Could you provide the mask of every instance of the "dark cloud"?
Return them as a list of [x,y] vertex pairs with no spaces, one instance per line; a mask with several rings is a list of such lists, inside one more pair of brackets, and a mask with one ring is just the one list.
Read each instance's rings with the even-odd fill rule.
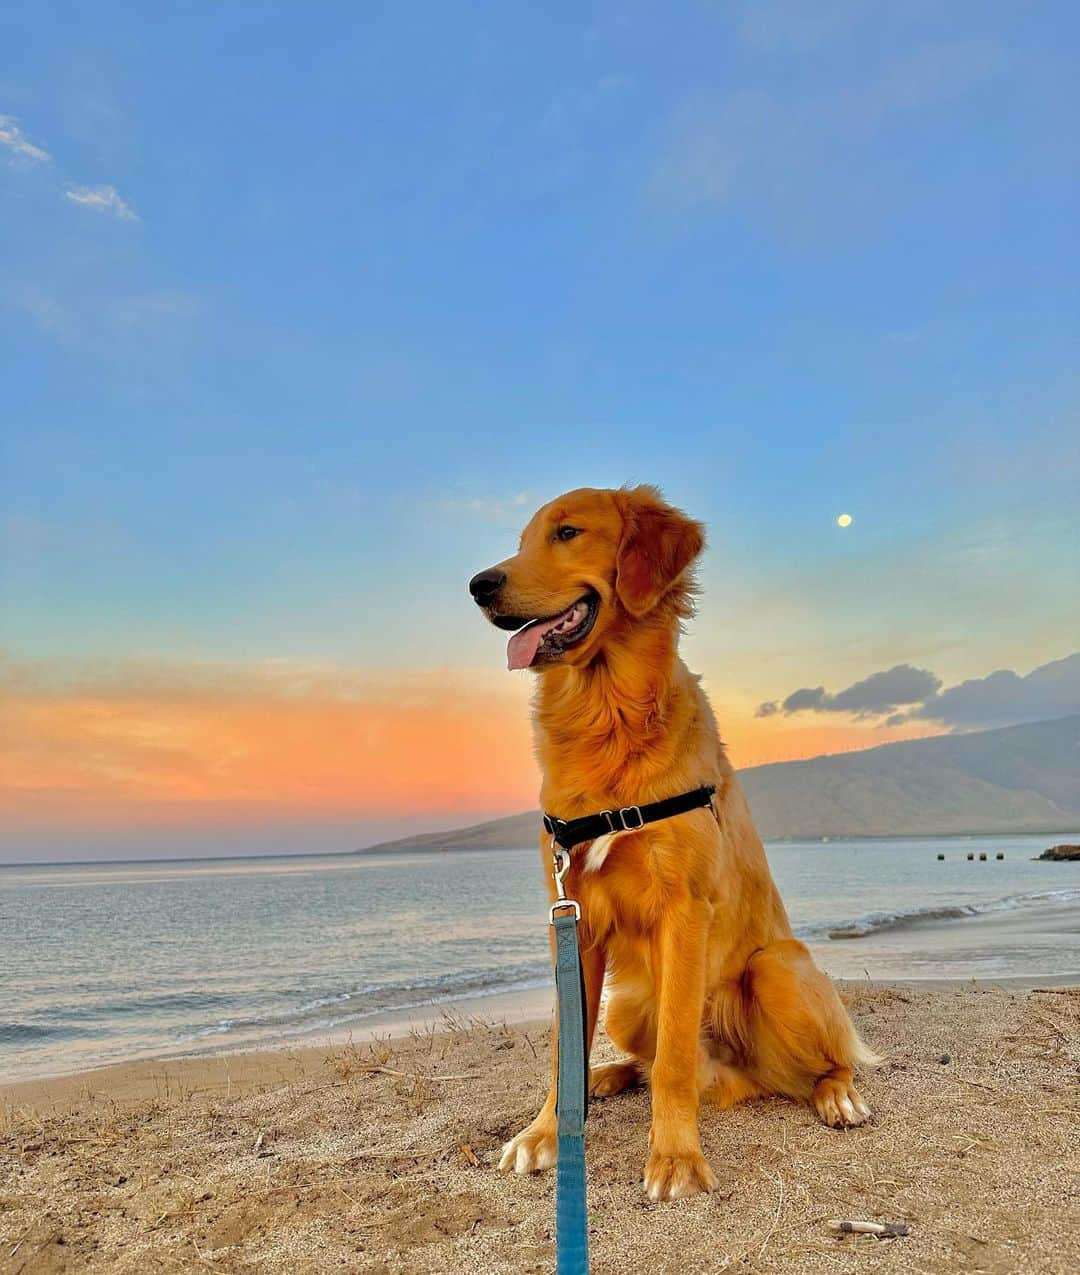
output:
[[802,688],[792,693],[778,706],[775,701],[760,705],[755,716],[764,717],[780,712],[788,715],[803,711],[852,713],[860,716],[877,715],[908,705],[918,704],[935,695],[942,683],[932,672],[907,665],[898,665],[891,669],[876,673],[861,681],[855,683],[834,695],[827,693],[824,687]]
[[767,701],[755,710],[758,717],[805,712],[827,713],[844,712],[863,718],[886,716],[883,725],[896,726],[912,720],[929,720],[960,730],[1047,719],[1080,713],[1080,652],[1020,675],[1011,670],[999,670],[984,678],[972,679],[942,690],[942,680],[930,671],[903,664],[871,675],[832,695],[822,687],[798,689],[781,702]]
[[824,686],[815,688],[803,688],[794,692],[785,699],[781,706],[781,710],[785,715],[804,710],[817,711],[825,711],[827,697]]
[[928,719],[959,728],[1006,724],[1058,717],[1080,712],[1080,652],[1044,665],[1021,677],[1011,670],[999,670],[984,678],[965,681],[934,696],[908,714],[909,718]]
[[902,663],[888,670],[876,673],[838,693],[827,702],[829,711],[879,714],[905,705],[919,703],[934,695],[942,685],[941,679],[928,670],[916,668]]

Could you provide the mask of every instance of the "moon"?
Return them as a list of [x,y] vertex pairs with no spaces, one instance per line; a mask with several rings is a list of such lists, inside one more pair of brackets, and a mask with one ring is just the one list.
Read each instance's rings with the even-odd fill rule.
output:
[[838,526],[842,528],[847,528],[852,524],[853,520],[851,515],[847,513],[841,513],[836,520]]

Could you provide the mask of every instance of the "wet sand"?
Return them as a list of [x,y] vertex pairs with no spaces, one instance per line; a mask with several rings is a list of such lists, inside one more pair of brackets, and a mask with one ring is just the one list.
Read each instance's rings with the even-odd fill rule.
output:
[[1080,902],[1043,901],[1028,906],[953,919],[909,921],[899,927],[881,930],[858,938],[835,940],[809,944],[817,963],[833,977],[878,980],[949,979],[1012,980],[1021,969],[1025,979],[1068,978],[1080,984],[1080,968],[1062,954],[1080,951]]

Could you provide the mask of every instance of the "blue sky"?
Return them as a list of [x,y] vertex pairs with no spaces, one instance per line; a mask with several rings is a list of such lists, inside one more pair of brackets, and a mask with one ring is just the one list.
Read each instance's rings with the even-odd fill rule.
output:
[[653,480],[711,526],[706,599],[688,651],[714,685],[744,707],[822,681],[835,689],[897,662],[929,665],[949,683],[1007,666],[1022,672],[1074,650],[1078,611],[1078,288],[1077,9],[1067,4],[763,1],[757,4],[446,5],[4,5],[0,26],[0,347],[3,351],[4,604],[0,640],[10,659],[86,668],[125,660],[246,667],[267,661],[364,670],[497,669],[500,647],[463,604],[466,576],[499,556],[534,505],[567,487]]

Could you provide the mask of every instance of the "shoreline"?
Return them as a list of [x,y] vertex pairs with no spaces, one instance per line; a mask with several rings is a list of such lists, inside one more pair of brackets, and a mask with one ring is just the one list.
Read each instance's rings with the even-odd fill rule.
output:
[[[1080,950],[1080,901],[1048,901],[1039,905],[985,912],[959,917],[914,919],[894,928],[882,928],[854,938],[807,940],[807,945],[816,963],[836,981],[853,985],[865,983],[935,987],[970,984],[1014,987],[1080,985],[1080,969],[1062,968],[1062,943],[1067,941],[1069,951]],[[448,997],[438,1001],[366,1013],[362,1017],[256,1040],[204,1037],[202,1046],[190,1040],[108,1060],[90,1057],[81,1065],[0,1074],[0,1092],[9,1085],[75,1076],[111,1068],[261,1054],[281,1054],[313,1047],[339,1046],[436,1030],[452,1020],[495,1019],[510,1024],[551,1020],[553,982],[533,987]]]
[[232,1060],[268,1060],[294,1055],[321,1054],[336,1048],[366,1045],[452,1029],[454,1023],[478,1021],[511,1025],[546,1026],[553,1016],[553,984],[523,992],[507,992],[459,999],[402,1010],[388,1010],[361,1020],[356,1024],[302,1034],[270,1044],[198,1050],[176,1050],[136,1056],[69,1070],[9,1079],[0,1078],[0,1104],[9,1100],[12,1092],[53,1084],[67,1087],[85,1078],[131,1071],[186,1067]]
[[[135,1057],[73,1070],[0,1081],[0,1104],[57,1107],[89,1094],[142,1096],[168,1086],[172,1077],[199,1076],[199,1089],[219,1084],[205,1078],[220,1073],[220,1085],[244,1086],[244,1079],[268,1070],[286,1072],[340,1049],[361,1049],[401,1043],[479,1026],[494,1029],[518,1027],[528,1031],[548,1031],[554,1022],[554,984],[524,993],[503,993],[438,1005],[439,1012],[389,1011],[362,1027],[315,1033],[274,1045],[199,1052],[178,1052]],[[1017,975],[984,980],[974,979],[913,978],[880,980],[833,978],[843,998],[865,988],[905,991],[999,991],[1015,993],[1080,989],[1080,972],[1038,977]]]
[[[512,1025],[471,1019],[390,1039],[158,1062],[125,1063],[71,1077],[0,1087],[0,1272],[76,1271],[114,1275],[207,1268],[283,1275],[340,1268],[372,1275],[458,1275],[465,1269],[500,1275],[547,1275],[552,1266],[553,1174],[503,1175],[496,1170],[502,1143],[532,1118],[548,1086],[551,1020]],[[857,1081],[875,1113],[874,1123],[845,1132],[825,1128],[806,1104],[774,1097],[700,1114],[702,1146],[720,1184],[713,1194],[654,1207],[642,1200],[641,1171],[648,1145],[650,1094],[641,1088],[591,1105],[587,1130],[590,1237],[595,1275],[649,1275],[685,1269],[765,1269],[784,1275],[831,1275],[861,1267],[922,1271],[972,1269],[1062,1275],[1077,1269],[1077,1238],[1062,1222],[1072,1206],[1068,1173],[1080,1128],[1074,1080],[1080,1053],[1080,988],[1017,978],[1006,983],[842,983],[857,1030],[887,1061]],[[890,1243],[831,1233],[825,1219],[842,1216],[905,1223],[909,1234]],[[616,1057],[601,1034],[595,1060]]]

